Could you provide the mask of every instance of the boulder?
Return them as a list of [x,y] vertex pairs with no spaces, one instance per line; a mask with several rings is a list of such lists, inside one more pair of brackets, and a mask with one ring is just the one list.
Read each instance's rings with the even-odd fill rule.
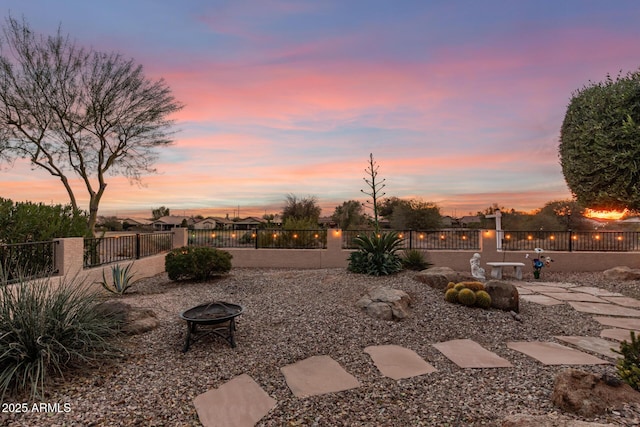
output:
[[366,311],[366,313],[372,317],[384,320],[398,320],[409,316],[410,312],[409,308],[411,303],[411,299],[407,293],[401,290],[394,289],[387,287],[377,287],[372,289],[365,295],[356,302],[356,306]]
[[573,413],[588,418],[603,414],[608,411],[622,408],[625,403],[640,403],[640,393],[636,391],[627,384],[623,382],[616,377],[596,375],[591,373],[570,368],[559,372],[555,379],[552,400],[553,404],[564,411]]
[[518,414],[505,417],[500,425],[502,427],[615,427],[615,424],[605,424],[575,420],[567,417],[552,415],[538,415],[538,416],[522,414]]
[[485,283],[485,290],[491,297],[491,307],[507,311],[514,311],[515,313],[519,313],[519,294],[516,286],[508,282],[497,280],[491,280]]
[[154,329],[159,326],[159,321],[154,311],[150,309],[135,307],[121,301],[115,300],[111,300],[100,303],[96,307],[97,312],[105,315],[112,316],[121,324],[120,330],[124,333],[130,335],[137,335]]
[[459,282],[460,280],[459,274],[449,267],[432,267],[418,273],[414,276],[416,280],[426,284],[435,289],[444,290],[449,282]]
[[607,270],[603,272],[604,277],[610,280],[618,280],[622,281],[631,280],[640,280],[640,269],[632,269],[628,267],[624,266],[618,266]]

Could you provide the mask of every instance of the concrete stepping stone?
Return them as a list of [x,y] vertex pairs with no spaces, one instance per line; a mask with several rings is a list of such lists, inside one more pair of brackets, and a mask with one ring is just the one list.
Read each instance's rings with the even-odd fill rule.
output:
[[608,340],[602,338],[586,336],[556,336],[555,338],[585,350],[594,352],[614,359],[620,357],[620,355],[612,351],[612,347],[619,349],[619,345]]
[[609,303],[602,303],[580,302],[569,301],[568,303],[577,311],[585,313],[613,316],[632,317],[640,317],[640,310],[620,306]]
[[608,303],[605,300],[593,295],[585,293],[577,292],[555,292],[551,293],[545,292],[539,292],[543,295],[551,297],[558,300],[565,301],[593,302]]
[[603,325],[608,326],[612,326],[617,328],[637,330],[640,330],[640,319],[632,318],[620,318],[612,317],[594,316],[593,319]]
[[608,296],[606,297],[613,296],[623,296],[622,294],[608,291],[600,288],[594,287],[586,287],[582,286],[580,287],[575,287],[571,289],[572,291],[579,292],[588,293],[592,295],[603,297]]
[[323,394],[342,391],[361,386],[357,379],[345,370],[334,360],[330,357],[325,355],[311,357],[281,368],[281,371],[285,377],[286,382],[294,395],[299,398],[303,398]]
[[413,377],[438,371],[434,367],[425,361],[416,353],[410,349],[395,345],[384,345],[380,346],[369,346],[363,350],[370,355],[374,363],[383,375],[396,380]]
[[540,293],[545,292],[549,293],[554,292],[567,292],[567,288],[563,287],[550,285],[540,284],[530,284],[532,285],[526,284],[528,285],[522,285],[523,288],[536,292]]
[[[610,339],[621,342],[624,341],[631,342],[630,334],[630,330],[626,329],[612,328],[614,329],[605,329],[601,331],[600,336],[604,338]],[[640,338],[640,331],[634,331],[637,338]]]
[[530,295],[534,294],[534,292],[526,288],[520,286],[516,286],[519,295]]
[[603,297],[603,299],[609,302],[619,305],[632,308],[640,308],[640,301],[636,299],[629,297],[607,296]]
[[585,365],[606,364],[610,363],[589,354],[552,342],[529,342],[523,341],[521,342],[507,342],[507,347],[520,352],[528,356],[537,360],[545,365]]
[[458,339],[434,344],[432,345],[459,367],[464,368],[489,368],[512,367],[512,364],[507,360],[484,348],[479,344],[469,339]]
[[541,305],[550,306],[564,304],[564,302],[554,298],[544,295],[521,295],[520,299],[530,302],[536,303]]
[[243,374],[234,378],[216,389],[210,390],[195,397],[194,402],[200,421],[204,427],[222,426],[239,427],[250,427],[254,425],[276,406],[276,400],[270,397],[249,375]]

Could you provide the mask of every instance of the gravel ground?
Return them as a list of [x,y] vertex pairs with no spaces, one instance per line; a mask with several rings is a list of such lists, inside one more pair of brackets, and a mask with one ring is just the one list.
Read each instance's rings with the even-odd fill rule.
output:
[[[174,283],[163,274],[137,283],[134,293],[121,298],[130,304],[155,310],[162,324],[154,331],[122,340],[128,354],[125,360],[71,376],[60,382],[43,401],[68,405],[69,412],[14,414],[0,414],[0,424],[15,426],[124,426],[200,426],[193,402],[194,397],[246,372],[277,402],[276,408],[260,421],[259,426],[431,426],[497,426],[507,414],[562,414],[549,402],[555,374],[566,366],[546,366],[504,345],[509,340],[554,340],[553,335],[598,335],[602,327],[588,315],[579,313],[566,304],[548,307],[521,301],[522,322],[516,322],[508,312],[474,309],[446,303],[441,293],[415,280],[413,271],[379,278],[348,273],[345,269],[294,270],[233,269],[229,276],[205,283]],[[293,397],[279,368],[314,355],[329,355],[360,381],[361,388],[303,399]],[[237,323],[237,349],[232,349],[218,338],[206,338],[193,344],[186,354],[181,353],[186,326],[177,313],[210,300],[220,300],[242,304],[246,310]],[[398,381],[382,377],[363,349],[369,345],[397,344],[412,349],[438,369],[435,373]],[[369,287],[385,285],[406,291],[413,298],[412,317],[399,322],[373,320],[353,306]],[[431,344],[467,337],[510,361],[515,367],[491,369],[460,369],[435,349]],[[562,274],[544,270],[542,279],[606,288],[640,299],[640,282],[608,283],[600,273]],[[640,408],[633,406],[588,421],[636,426],[640,417]],[[616,374],[613,365],[581,367],[592,372]]]

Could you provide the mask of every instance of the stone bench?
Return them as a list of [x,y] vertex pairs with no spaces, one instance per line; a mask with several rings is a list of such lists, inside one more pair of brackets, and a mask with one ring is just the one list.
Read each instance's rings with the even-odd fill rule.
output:
[[487,262],[487,266],[488,265],[492,267],[491,273],[491,277],[498,279],[502,279],[503,271],[503,267],[513,267],[515,276],[518,280],[522,280],[522,269],[525,264],[520,262]]

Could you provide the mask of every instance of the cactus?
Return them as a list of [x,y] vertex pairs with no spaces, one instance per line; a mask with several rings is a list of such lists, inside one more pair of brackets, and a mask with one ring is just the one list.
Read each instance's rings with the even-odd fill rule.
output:
[[448,302],[453,303],[457,303],[458,301],[457,297],[458,295],[458,291],[452,288],[450,289],[448,289],[445,293],[445,300]]
[[454,287],[455,290],[459,291],[465,288],[465,285],[462,283],[457,283]]
[[476,297],[475,293],[471,289],[465,288],[458,292],[458,301],[462,304],[466,306],[472,306],[474,305],[476,301]]
[[459,282],[465,286],[463,287],[470,289],[474,291],[478,291],[485,290],[484,284],[482,282],[476,281],[467,281],[463,282]]
[[449,282],[447,285],[446,289],[445,290],[453,289],[455,285],[455,283],[453,282]]
[[476,300],[475,304],[479,307],[485,309],[487,309],[491,307],[491,297],[487,292],[483,290],[480,290],[475,292]]

